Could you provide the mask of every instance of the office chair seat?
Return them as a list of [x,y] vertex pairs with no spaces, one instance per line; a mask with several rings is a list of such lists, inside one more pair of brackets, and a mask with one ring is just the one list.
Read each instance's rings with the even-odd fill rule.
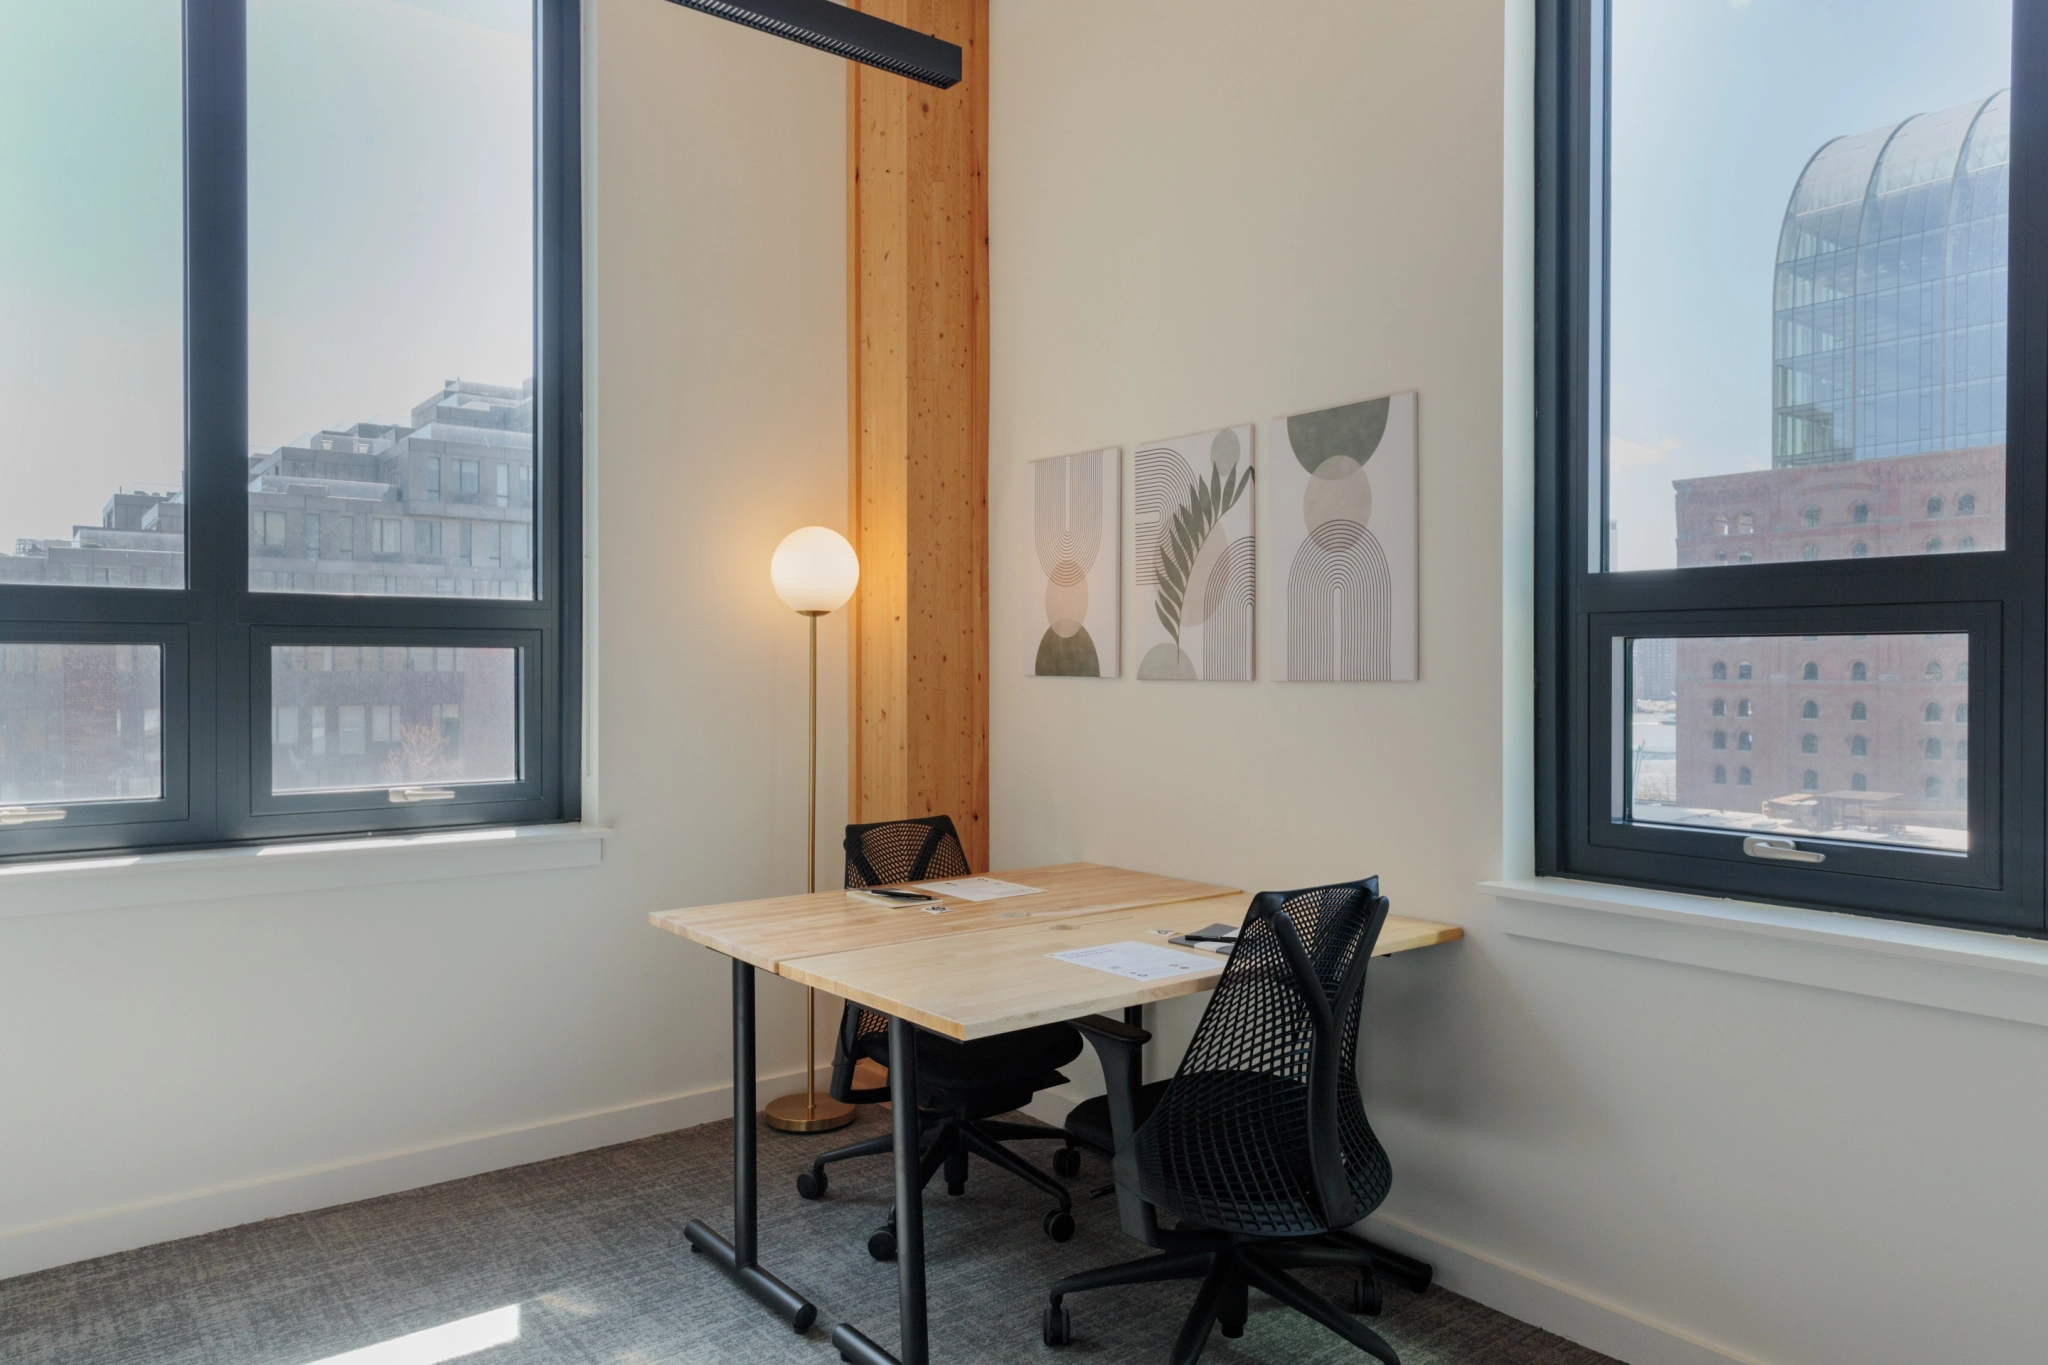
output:
[[[1204,1227],[1256,1237],[1312,1237],[1330,1230],[1308,1141],[1308,1086],[1290,1078],[1252,1071],[1220,1070],[1179,1076],[1172,1110],[1157,1122],[1144,1121],[1137,1136],[1135,1166],[1141,1194],[1150,1202]],[[1360,1210],[1377,1207],[1391,1186],[1391,1167],[1383,1148],[1367,1129],[1361,1141],[1344,1144],[1343,1173]]]
[[[1071,1140],[1070,1145],[1084,1146],[1104,1157],[1113,1156],[1115,1146],[1108,1096],[1104,1095],[1083,1102],[1070,1112],[1063,1124]],[[1135,1096],[1136,1122],[1141,1125],[1148,1120],[1170,1082],[1161,1081],[1142,1086]]]
[[[964,1042],[921,1030],[917,1033],[917,1065],[921,1104],[927,1100],[927,1091],[1025,1090],[1021,1103],[1028,1103],[1032,1092],[1063,1081],[1054,1077],[1060,1068],[1079,1056],[1084,1044],[1080,1033],[1064,1022]],[[882,1066],[888,1063],[887,1035],[872,1035],[861,1040],[861,1053]]]

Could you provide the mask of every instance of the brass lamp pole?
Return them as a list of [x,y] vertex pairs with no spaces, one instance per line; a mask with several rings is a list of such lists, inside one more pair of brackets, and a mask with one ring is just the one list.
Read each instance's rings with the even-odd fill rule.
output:
[[[848,601],[858,581],[859,563],[851,545],[837,533],[822,527],[805,527],[791,533],[778,546],[771,562],[771,580],[784,603],[807,618],[809,629],[809,782],[806,850],[807,892],[816,892],[817,717],[817,620]],[[818,1132],[844,1127],[855,1119],[855,1106],[815,1093],[816,989],[806,988],[805,1092],[775,1099],[766,1106],[765,1120],[770,1127],[787,1132]]]

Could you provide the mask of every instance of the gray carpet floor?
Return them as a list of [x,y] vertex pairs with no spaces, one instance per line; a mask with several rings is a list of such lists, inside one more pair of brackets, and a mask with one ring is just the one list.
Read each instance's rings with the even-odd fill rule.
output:
[[[720,1123],[373,1200],[247,1225],[0,1282],[0,1360],[10,1365],[304,1365],[509,1305],[519,1305],[519,1338],[463,1358],[478,1365],[742,1365],[838,1361],[823,1329],[847,1319],[889,1349],[895,1346],[895,1267],[870,1260],[864,1238],[885,1216],[891,1194],[888,1161],[877,1157],[836,1165],[826,1199],[808,1204],[794,1196],[794,1176],[819,1150],[883,1130],[887,1114],[876,1109],[843,1133],[806,1137],[762,1133],[761,1219],[764,1263],[820,1306],[820,1326],[801,1338],[769,1317],[688,1248],[681,1229],[695,1215],[729,1232],[730,1123]],[[1191,1282],[1106,1290],[1071,1298],[1076,1342],[1060,1352],[1042,1346],[1038,1319],[1045,1286],[1057,1276],[1144,1254],[1117,1231],[1113,1200],[1086,1197],[1109,1176],[1092,1158],[1076,1180],[1078,1235],[1057,1245],[1039,1231],[1046,1198],[977,1159],[964,1197],[949,1198],[938,1183],[927,1200],[932,1356],[943,1364],[1161,1362],[1195,1289]],[[1607,1358],[1439,1288],[1417,1295],[1389,1286],[1383,1313],[1370,1321],[1410,1365],[1606,1365]],[[1205,1364],[1367,1362],[1368,1358],[1323,1328],[1256,1294],[1243,1338],[1212,1336]],[[1302,1277],[1334,1296],[1345,1282],[1333,1273],[1308,1271]],[[1029,1144],[1047,1160],[1053,1145]]]

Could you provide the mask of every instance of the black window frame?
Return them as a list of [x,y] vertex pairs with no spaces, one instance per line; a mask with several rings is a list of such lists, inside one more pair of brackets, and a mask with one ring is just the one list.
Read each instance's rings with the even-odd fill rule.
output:
[[[1607,573],[1607,368],[1609,0],[1537,0],[1536,183],[1536,866],[1537,873],[2048,937],[2048,622],[2048,459],[2048,3],[2014,0],[2008,288],[2007,549],[1997,552],[1716,565]],[[1972,710],[1980,742],[1968,773],[1969,852],[1932,854],[1800,836],[1797,846],[1827,854],[1818,866],[1770,860],[1745,853],[1743,834],[1631,823],[1619,808],[1626,778],[1618,699],[1634,696],[1626,639],[1924,633],[1968,631]]]
[[[580,820],[583,444],[579,5],[576,0],[534,0],[534,127],[535,506],[532,599],[331,595],[251,590],[249,585],[246,42],[245,0],[184,0],[182,24],[184,138],[185,584],[180,589],[0,583],[0,644],[32,642],[163,645],[163,800],[71,804],[63,821],[0,828],[0,862],[77,855],[214,847],[282,840]],[[519,647],[520,772],[511,783],[457,785],[454,800],[404,803],[385,791],[274,795],[269,791],[269,646],[274,643]]]

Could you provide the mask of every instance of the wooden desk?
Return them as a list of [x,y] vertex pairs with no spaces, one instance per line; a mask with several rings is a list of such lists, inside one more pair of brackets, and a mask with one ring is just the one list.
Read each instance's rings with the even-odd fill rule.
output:
[[[1218,955],[1212,971],[1145,984],[1052,958],[1051,953],[1129,940],[1166,945],[1170,935],[1198,930],[1213,922],[1241,923],[1251,897],[1235,894],[987,929],[964,936],[932,937],[782,961],[777,973],[949,1037],[969,1040],[1214,989],[1226,960]],[[1390,915],[1375,949],[1379,957],[1461,938],[1459,927]]]
[[[900,1335],[899,1355],[892,1355],[846,1322],[831,1333],[842,1358],[860,1365],[928,1365],[928,1346],[913,1026],[961,1039],[982,1038],[1038,1024],[1140,1005],[1213,988],[1224,967],[1170,981],[1140,982],[1054,959],[1050,953],[1128,940],[1165,944],[1169,934],[1242,919],[1249,896],[1209,885],[1085,863],[989,874],[1043,889],[1035,895],[982,903],[950,902],[946,913],[874,904],[837,891],[653,914],[650,922],[733,958],[735,1238],[730,1242],[697,1219],[686,1224],[686,1238],[759,1301],[803,1333],[816,1318],[816,1308],[758,1264],[753,973],[758,966],[889,1014],[890,1080],[895,1147]],[[1458,926],[1390,916],[1375,951],[1382,956],[1458,939]]]
[[[752,1118],[756,1110],[755,969],[777,970],[792,953],[835,953],[921,939],[950,939],[999,926],[1013,926],[1214,895],[1228,888],[1083,863],[993,872],[1000,879],[1040,888],[1035,894],[979,903],[942,898],[948,909],[937,915],[918,907],[881,905],[847,896],[843,890],[651,913],[653,927],[689,938],[732,958],[734,1142],[734,1235],[730,1241],[698,1219],[686,1224],[685,1235],[694,1251],[708,1256],[758,1301],[803,1333],[816,1318],[816,1307],[759,1264],[757,1229],[757,1134]],[[911,1140],[898,1148],[916,1153],[915,1102],[895,1106],[913,1125]],[[920,1304],[911,1316],[923,1328],[921,1258],[916,1277]],[[911,1355],[922,1365],[921,1347]]]
[[1025,921],[1064,918],[1229,893],[1231,888],[1086,863],[1073,863],[993,873],[997,879],[1040,888],[1037,894],[976,903],[941,897],[948,910],[937,915],[921,907],[880,905],[837,890],[654,913],[649,918],[654,927],[683,936],[741,962],[775,972],[790,957],[820,955],[918,939],[935,939]]

